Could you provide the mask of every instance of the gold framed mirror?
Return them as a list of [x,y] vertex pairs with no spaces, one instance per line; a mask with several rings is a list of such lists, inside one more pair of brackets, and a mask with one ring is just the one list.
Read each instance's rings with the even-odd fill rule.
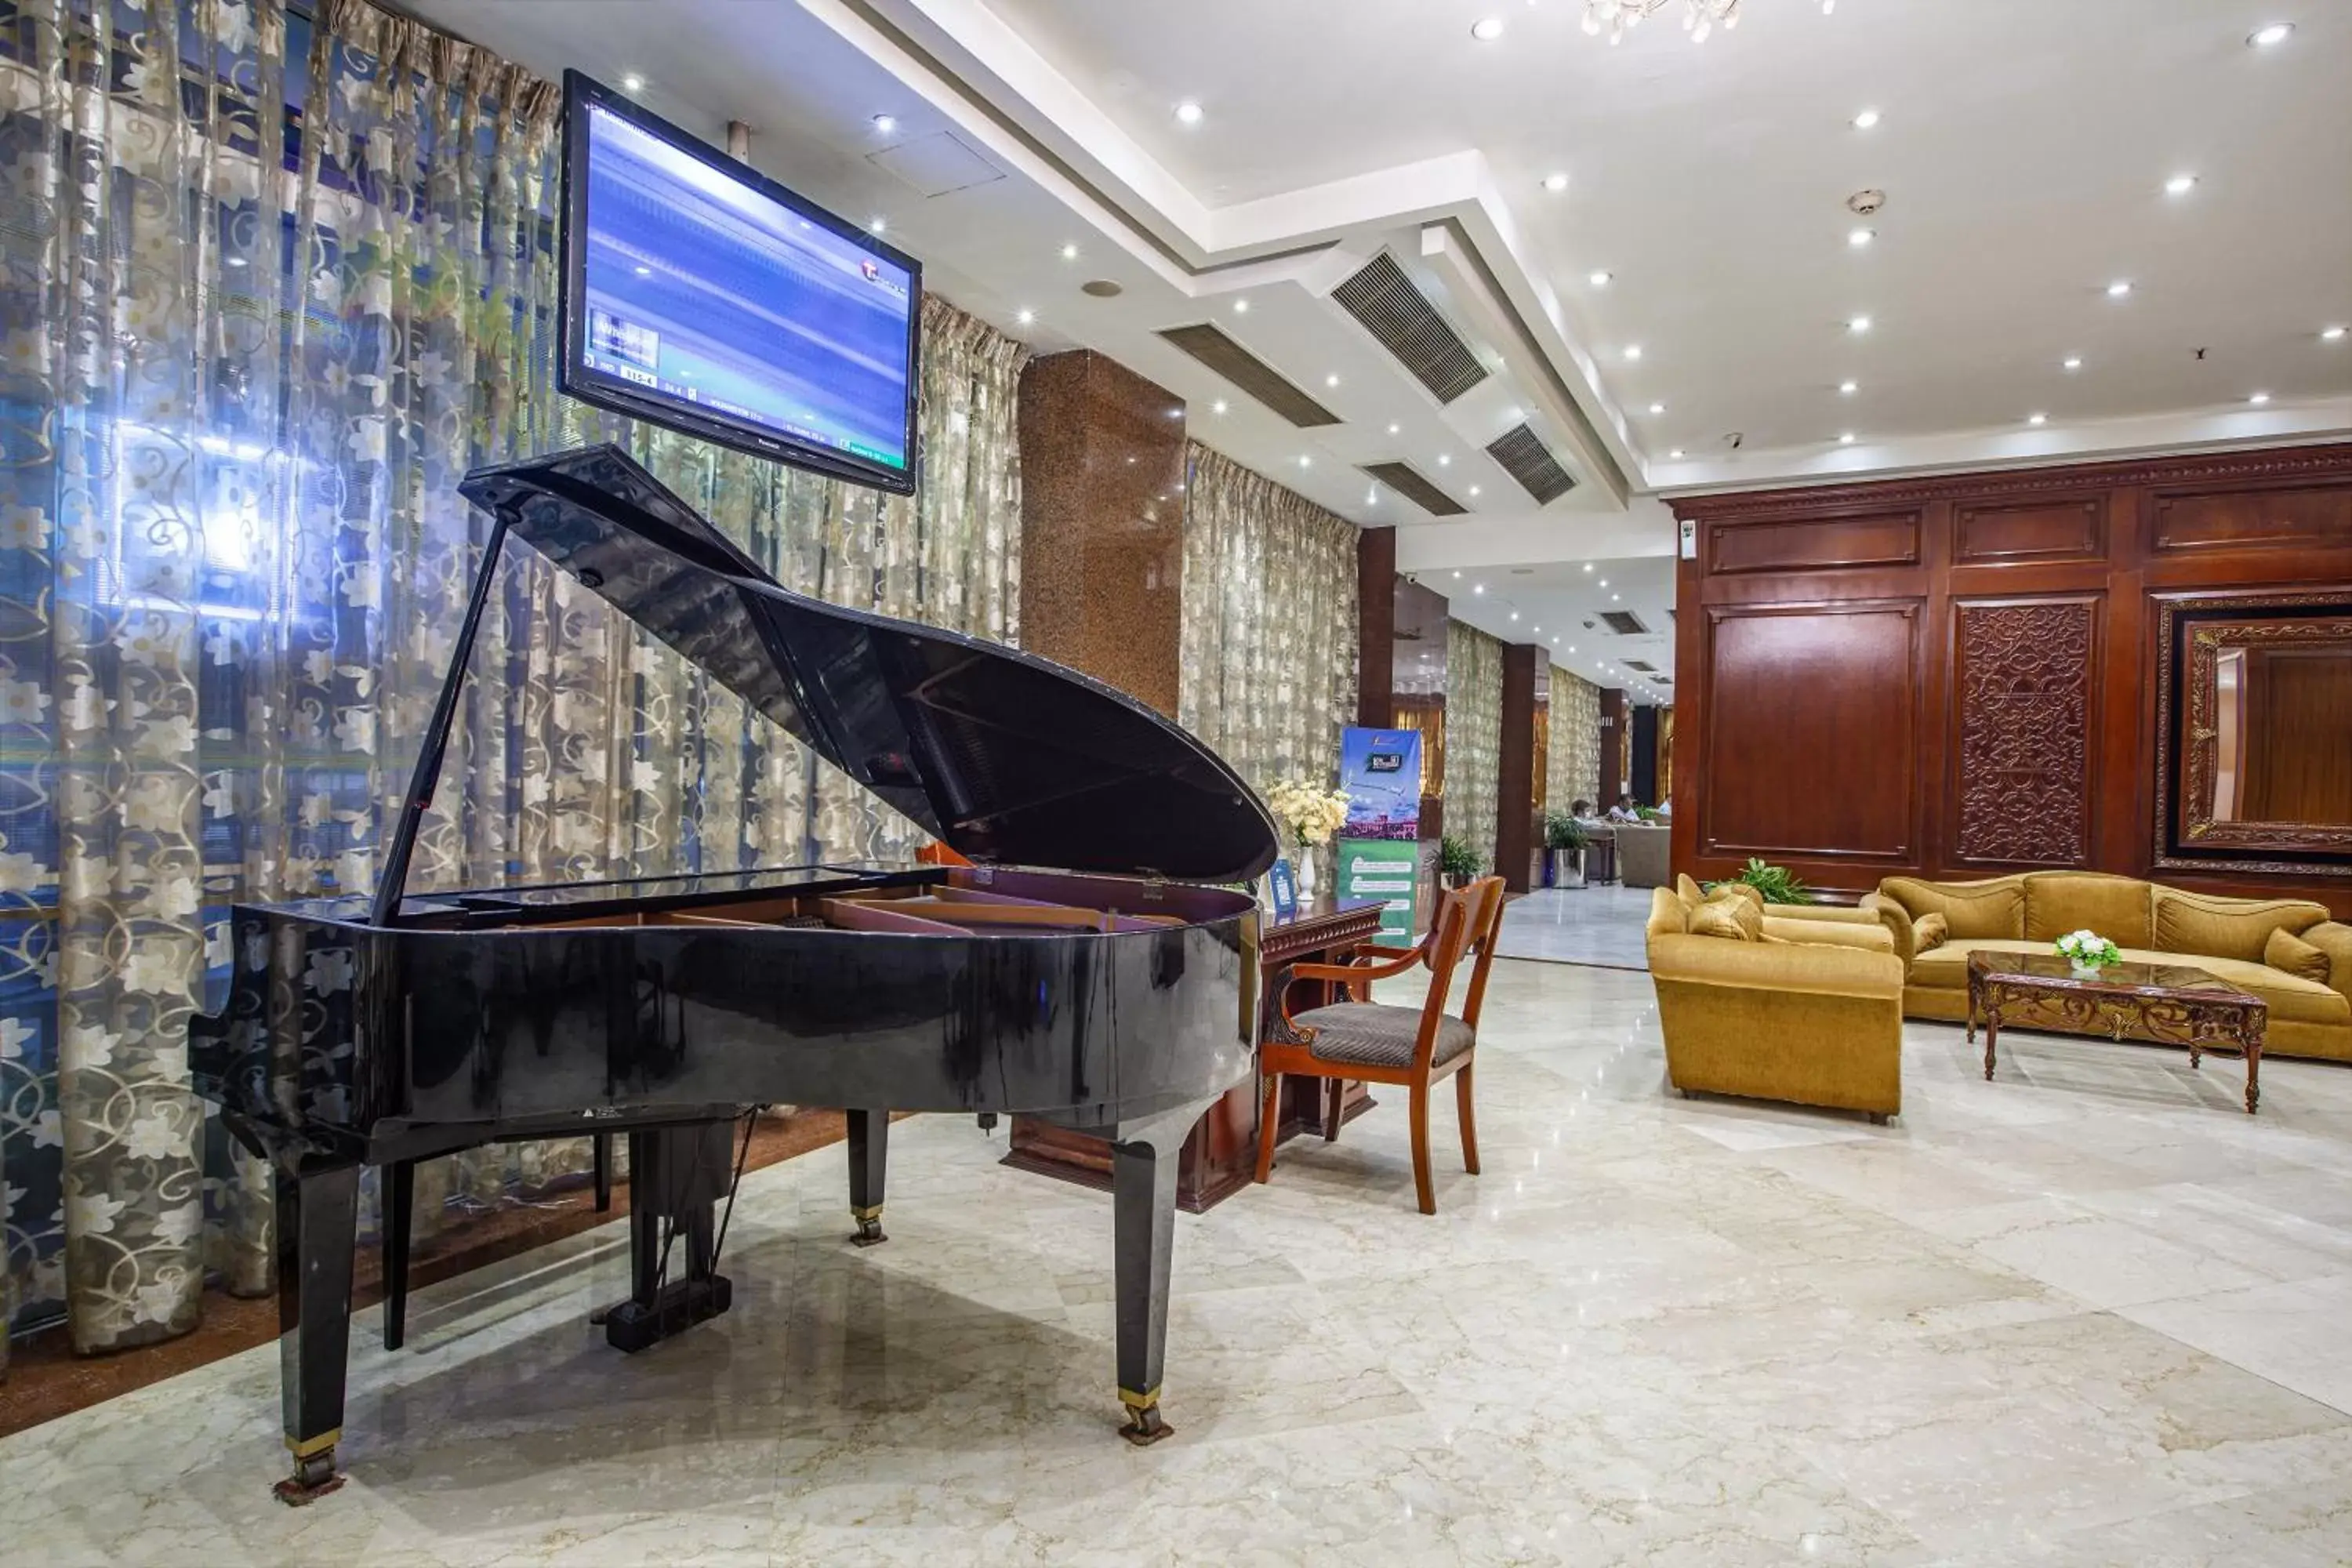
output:
[[2352,876],[2352,588],[2290,594],[2186,596],[2159,601],[2158,811],[2156,863],[2160,868]]

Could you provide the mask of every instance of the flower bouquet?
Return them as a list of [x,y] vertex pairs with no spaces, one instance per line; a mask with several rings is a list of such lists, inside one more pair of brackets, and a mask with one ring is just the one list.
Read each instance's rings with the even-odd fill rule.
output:
[[2053,945],[2057,953],[2069,961],[2077,978],[2095,978],[2104,968],[2122,962],[2121,953],[2116,942],[2084,928],[2061,936]]
[[1269,811],[1292,837],[1300,851],[1297,882],[1302,900],[1311,895],[1315,882],[1312,848],[1330,842],[1346,822],[1349,800],[1346,795],[1305,779],[1288,779],[1276,784],[1265,795]]

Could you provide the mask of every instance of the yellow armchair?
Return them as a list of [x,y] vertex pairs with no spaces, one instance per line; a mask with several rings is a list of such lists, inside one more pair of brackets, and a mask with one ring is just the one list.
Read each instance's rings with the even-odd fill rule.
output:
[[[1859,1110],[1879,1122],[1901,1110],[1900,1060],[1904,970],[1880,927],[1867,928],[1874,946],[1820,941],[1749,942],[1688,933],[1684,906],[1671,892],[1661,889],[1654,898],[1647,943],[1671,1082],[1683,1093],[1705,1092]],[[1823,930],[1862,933],[1860,925],[1828,921]]]

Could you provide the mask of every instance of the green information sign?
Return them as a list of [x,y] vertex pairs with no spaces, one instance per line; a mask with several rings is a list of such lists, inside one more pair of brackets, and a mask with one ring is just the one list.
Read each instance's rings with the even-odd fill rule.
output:
[[1410,840],[1361,840],[1342,838],[1339,847],[1338,897],[1343,900],[1379,899],[1386,900],[1381,928],[1382,938],[1394,944],[1409,944],[1414,937],[1414,890],[1419,851],[1419,843]]

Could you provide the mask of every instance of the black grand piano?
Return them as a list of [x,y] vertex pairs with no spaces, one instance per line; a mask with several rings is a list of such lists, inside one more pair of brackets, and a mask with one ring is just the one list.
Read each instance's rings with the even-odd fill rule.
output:
[[[1202,1110],[1249,1072],[1256,1020],[1254,900],[1225,884],[1253,879],[1276,855],[1275,828],[1242,780],[1195,739],[1126,696],[1044,659],[958,635],[788,593],[619,449],[603,445],[472,473],[461,490],[493,520],[483,563],[374,895],[234,910],[234,973],[225,1007],[191,1026],[194,1085],[275,1173],[285,1436],[295,1462],[279,1495],[303,1501],[338,1484],[359,1173],[502,1140],[626,1132],[631,1167],[631,1296],[605,1318],[610,1342],[636,1350],[727,1310],[717,1207],[733,1193],[736,1123],[755,1107],[782,1102],[847,1107],[852,1240],[878,1241],[890,1111],[1020,1112],[1104,1136],[1113,1147],[1117,1380],[1131,1440],[1158,1437],[1177,1151]],[[818,865],[660,879],[409,895],[404,885],[502,547],[517,536],[964,858],[971,866]]]

